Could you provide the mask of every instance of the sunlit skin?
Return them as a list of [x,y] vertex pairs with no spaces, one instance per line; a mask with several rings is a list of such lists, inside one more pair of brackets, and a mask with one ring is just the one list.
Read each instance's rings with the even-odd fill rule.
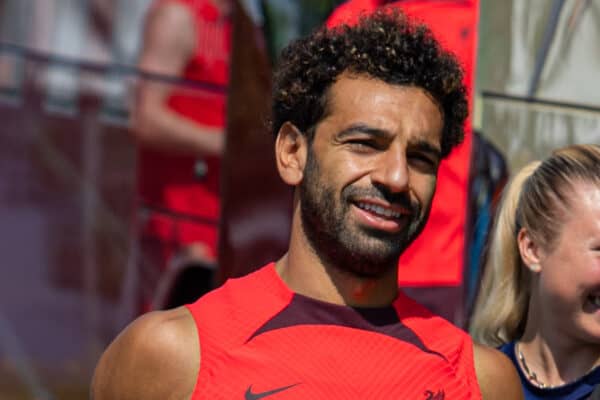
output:
[[[574,380],[583,375],[600,363],[600,308],[591,302],[591,296],[596,295],[600,296],[600,184],[575,181],[568,200],[564,207],[564,218],[561,222],[561,231],[559,236],[551,246],[538,246],[528,241],[529,247],[521,245],[526,261],[535,262],[540,266],[540,271],[534,275],[529,312],[524,336],[521,342],[521,350],[525,355],[529,368],[536,372],[541,381],[551,385],[560,385]],[[528,239],[521,234],[520,238],[522,243]]]
[[[440,160],[440,142],[443,123],[440,110],[429,94],[420,88],[392,85],[368,77],[343,74],[330,88],[326,115],[316,127],[314,139],[311,145],[301,136],[293,136],[299,143],[298,171],[288,183],[298,185],[308,178],[313,188],[331,190],[331,203],[322,213],[331,213],[342,229],[339,240],[342,246],[350,243],[357,254],[386,260],[371,276],[353,272],[351,265],[339,265],[344,256],[336,253],[336,266],[326,258],[327,247],[318,249],[315,240],[309,240],[302,223],[301,196],[297,195],[289,256],[278,262],[278,272],[293,291],[333,303],[369,306],[390,304],[397,294],[397,262],[403,246],[412,240],[427,216],[435,189],[436,176]],[[307,177],[307,154],[310,150],[318,167],[318,175]],[[280,136],[295,128],[288,123],[280,132]],[[379,213],[366,209],[364,205],[381,207]],[[382,216],[380,211],[397,213],[393,216]],[[390,241],[401,245],[391,249]]]

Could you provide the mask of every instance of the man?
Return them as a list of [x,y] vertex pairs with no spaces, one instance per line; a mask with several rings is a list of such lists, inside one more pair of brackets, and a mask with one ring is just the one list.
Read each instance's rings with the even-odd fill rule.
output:
[[496,350],[475,346],[467,335],[444,320],[432,315],[397,290],[397,259],[420,232],[429,214],[439,163],[460,140],[467,107],[461,71],[453,57],[441,49],[426,27],[415,25],[396,11],[385,9],[363,18],[356,26],[321,30],[287,47],[275,74],[273,121],[277,167],[284,182],[295,187],[291,237],[288,251],[281,259],[245,277],[228,281],[225,285],[186,308],[149,314],[134,322],[108,349],[98,365],[93,385],[95,399],[277,399],[482,399],[522,399],[518,378],[509,361]]
[[[229,0],[156,0],[147,15],[139,67],[145,71],[200,82],[204,87],[170,84],[150,79],[140,81],[133,117],[133,135],[139,147],[138,181],[142,253],[145,257],[142,272],[142,310],[147,311],[151,308],[158,278],[177,260],[181,263],[193,261],[210,265],[216,256],[219,209],[219,161],[223,150],[226,100],[225,91],[228,84],[231,28]],[[152,268],[147,259],[157,261],[158,266]]]

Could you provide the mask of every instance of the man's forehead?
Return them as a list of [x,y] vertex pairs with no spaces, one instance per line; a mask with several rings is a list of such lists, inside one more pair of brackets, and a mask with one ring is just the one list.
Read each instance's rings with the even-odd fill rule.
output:
[[333,111],[338,112],[343,111],[347,108],[357,108],[357,113],[368,106],[375,115],[392,107],[404,108],[411,107],[416,110],[436,114],[436,110],[442,118],[441,107],[432,94],[425,89],[417,86],[391,83],[367,75],[347,74],[342,74],[329,89],[325,100],[327,101],[325,117]]
[[344,71],[336,77],[333,83],[328,87],[323,96],[325,111],[325,115],[331,110],[332,102],[336,102],[348,100],[348,91],[352,91],[361,96],[377,94],[381,92],[387,92],[391,90],[402,91],[412,89],[416,89],[424,94],[437,107],[443,119],[443,108],[439,101],[433,94],[423,87],[411,84],[404,84],[389,82],[383,79],[364,73],[348,71]]

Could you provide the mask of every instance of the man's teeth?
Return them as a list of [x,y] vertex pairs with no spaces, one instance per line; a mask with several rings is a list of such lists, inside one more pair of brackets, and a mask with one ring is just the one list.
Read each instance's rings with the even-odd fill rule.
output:
[[358,203],[359,207],[364,210],[369,211],[387,218],[397,218],[401,217],[401,213],[396,211],[391,210],[380,206],[369,203]]

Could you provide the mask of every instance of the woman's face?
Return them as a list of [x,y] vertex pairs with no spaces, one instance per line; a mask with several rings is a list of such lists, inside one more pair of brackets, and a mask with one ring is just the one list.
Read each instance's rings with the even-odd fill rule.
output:
[[577,182],[570,193],[569,204],[565,204],[565,213],[559,236],[550,248],[543,248],[539,253],[539,264],[541,268],[537,282],[540,305],[536,308],[543,311],[544,316],[543,321],[552,321],[550,328],[560,330],[580,341],[600,343],[600,185],[582,182]]

